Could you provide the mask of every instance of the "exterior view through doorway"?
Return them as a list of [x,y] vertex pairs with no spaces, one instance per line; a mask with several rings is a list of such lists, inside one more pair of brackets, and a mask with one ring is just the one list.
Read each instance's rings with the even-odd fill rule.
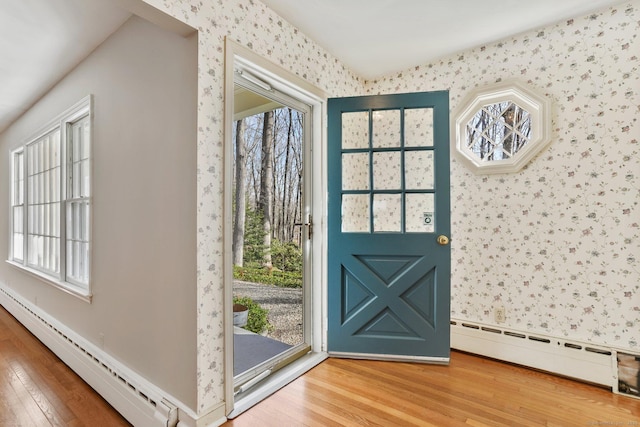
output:
[[262,378],[274,372],[280,367],[309,352],[311,344],[305,339],[304,280],[304,267],[311,228],[304,189],[305,167],[305,127],[309,119],[310,107],[278,92],[245,71],[238,71],[235,75],[233,140],[234,162],[233,241],[232,245],[234,273],[233,288],[234,318],[234,377],[236,392],[242,393],[250,387],[254,378]]
[[[322,247],[324,230],[320,222],[314,227],[313,217],[321,218],[327,204],[321,196],[326,192],[322,170],[322,134],[321,127],[324,93],[300,78],[291,74],[227,38],[225,77],[225,334],[225,400],[227,417],[232,419],[328,357],[323,347],[324,300],[322,286],[326,269]],[[247,319],[235,325],[233,319],[247,313]],[[246,313],[232,312],[236,309],[249,309]]]
[[[322,91],[234,42],[227,40],[225,98],[225,151],[227,170],[225,174],[226,249],[225,294],[225,392],[228,418],[235,417],[329,356],[447,363],[449,359],[450,252],[449,149],[449,122],[448,91],[437,92],[328,99]],[[302,333],[293,334],[294,340],[288,343],[275,327],[258,333],[232,325],[233,298],[254,289],[301,293]],[[273,246],[276,240],[302,252],[302,289],[271,286],[274,275],[287,276],[289,266],[278,267]],[[246,351],[234,346],[246,338],[253,338],[261,357],[242,365]],[[260,204],[260,193],[277,202],[266,209],[271,228],[265,228],[265,206]],[[243,239],[235,228],[243,211],[245,223]],[[231,268],[240,258],[237,250],[239,241],[243,241],[242,267]],[[323,144],[323,110],[327,113],[327,141]],[[270,138],[272,151],[263,157],[263,146]],[[269,189],[260,177],[270,177],[274,188]],[[292,144],[298,134],[304,135],[300,145]],[[273,250],[265,251],[267,233]],[[233,164],[246,167],[241,174]],[[246,184],[238,191],[236,183]]]

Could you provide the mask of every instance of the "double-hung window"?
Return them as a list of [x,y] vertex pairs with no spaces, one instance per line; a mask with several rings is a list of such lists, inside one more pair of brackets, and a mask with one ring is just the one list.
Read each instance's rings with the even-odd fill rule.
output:
[[86,299],[90,298],[90,277],[91,161],[91,97],[89,96],[51,122],[35,137],[11,153],[11,207],[10,262],[40,277],[57,286]]
[[24,260],[24,164],[24,151],[21,147],[21,149],[14,151],[11,157],[11,214],[12,220],[10,258],[17,262],[23,262]]

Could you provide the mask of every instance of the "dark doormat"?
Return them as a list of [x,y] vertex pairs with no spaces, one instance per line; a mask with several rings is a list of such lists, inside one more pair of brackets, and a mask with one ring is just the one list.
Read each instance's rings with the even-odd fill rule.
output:
[[292,346],[270,338],[255,334],[234,334],[234,377],[281,353],[292,347]]

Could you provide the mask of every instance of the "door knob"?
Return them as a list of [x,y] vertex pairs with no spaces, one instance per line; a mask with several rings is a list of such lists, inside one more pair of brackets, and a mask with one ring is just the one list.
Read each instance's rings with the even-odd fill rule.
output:
[[443,245],[448,245],[450,241],[449,237],[448,237],[444,235],[439,235],[437,238],[437,240],[438,244]]

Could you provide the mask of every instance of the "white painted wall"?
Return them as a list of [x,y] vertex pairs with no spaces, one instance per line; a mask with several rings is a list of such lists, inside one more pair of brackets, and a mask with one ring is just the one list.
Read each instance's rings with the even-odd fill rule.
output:
[[[1,183],[9,182],[9,150],[24,142],[37,129],[89,93],[94,94],[93,151],[93,231],[92,281],[93,301],[90,305],[0,261],[0,279],[26,298],[37,305],[94,344],[103,345],[99,334],[104,334],[104,350],[109,354],[175,397],[194,410],[196,406],[196,125],[197,40],[195,35],[185,38],[163,30],[134,16],[0,136]],[[8,259],[8,185],[0,185],[0,260]]]

